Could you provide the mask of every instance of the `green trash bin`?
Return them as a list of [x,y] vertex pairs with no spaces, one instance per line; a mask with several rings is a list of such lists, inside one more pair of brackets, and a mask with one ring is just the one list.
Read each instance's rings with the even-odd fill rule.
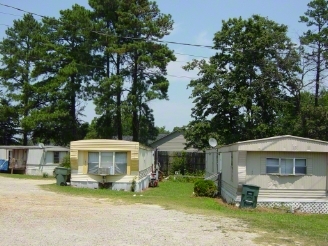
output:
[[71,169],[70,168],[60,167],[56,167],[55,170],[56,184],[62,186],[66,186],[67,184],[66,182],[68,181],[68,177],[69,177],[71,173]]
[[240,208],[245,208],[249,207],[252,208],[256,208],[257,204],[257,200],[259,192],[260,187],[259,186],[249,185],[243,185],[242,190],[242,195],[241,199]]

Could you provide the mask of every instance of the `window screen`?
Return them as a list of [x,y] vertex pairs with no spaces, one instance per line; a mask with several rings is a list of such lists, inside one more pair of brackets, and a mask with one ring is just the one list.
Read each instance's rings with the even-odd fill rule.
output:
[[293,174],[293,159],[281,159],[281,174]]
[[127,172],[127,153],[122,153],[118,152],[116,153],[115,154],[115,174],[126,174]]
[[277,158],[267,158],[266,163],[266,172],[269,173],[279,173],[279,159]]
[[306,174],[306,159],[295,159],[295,174]]
[[88,155],[88,173],[95,174],[99,173],[98,172],[99,162],[99,153],[97,152],[89,152]]

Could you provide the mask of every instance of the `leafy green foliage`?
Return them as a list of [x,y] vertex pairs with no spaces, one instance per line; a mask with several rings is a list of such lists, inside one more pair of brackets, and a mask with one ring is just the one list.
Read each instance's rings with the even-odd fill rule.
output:
[[[94,50],[101,54],[99,58],[100,69],[95,78],[97,83],[96,85],[94,102],[96,106],[96,111],[100,118],[106,119],[107,132],[105,135],[116,136],[121,140],[123,135],[133,135],[133,141],[144,143],[156,137],[158,133],[154,125],[153,111],[148,106],[149,102],[156,99],[167,99],[168,82],[165,76],[167,63],[175,59],[172,51],[165,45],[154,43],[143,39],[161,38],[169,33],[173,24],[169,15],[161,14],[156,3],[146,0],[135,1],[113,0],[102,1],[98,0],[90,0],[89,3],[93,10],[93,17],[98,31],[109,35],[97,37]],[[129,131],[125,128],[124,123],[130,120]]]
[[39,22],[35,20],[31,14],[25,14],[21,20],[15,20],[12,27],[8,28],[6,31],[6,36],[0,43],[0,53],[2,57],[1,62],[2,66],[0,70],[0,80],[1,86],[5,89],[8,100],[18,107],[16,107],[20,122],[20,126],[23,136],[23,145],[27,145],[28,137],[33,130],[33,126],[30,125],[28,119],[32,110],[38,108],[45,102],[38,96],[40,91],[43,91],[45,86],[42,82],[38,81],[35,72],[35,68],[39,60],[42,59],[42,52],[39,50],[43,43],[43,33],[42,26]]
[[215,196],[217,192],[217,188],[215,184],[212,180],[206,180],[202,179],[195,182],[194,187],[194,192],[196,196],[205,197],[213,197]]
[[158,134],[169,134],[170,132],[170,131],[165,129],[165,126],[161,126],[163,127],[156,127],[156,128],[158,132]]
[[70,160],[70,156],[69,154],[65,156],[61,162],[59,166],[61,167],[70,168],[71,168]]
[[15,135],[19,133],[18,127],[19,123],[19,116],[15,107],[9,104],[9,101],[3,97],[4,98],[0,98],[0,144],[3,145],[13,145],[18,143],[18,140]]
[[238,141],[272,136],[276,134],[277,115],[287,104],[291,95],[297,90],[299,81],[296,76],[300,73],[298,53],[287,36],[287,26],[278,24],[261,16],[255,15],[248,19],[236,18],[223,21],[221,30],[214,35],[214,46],[218,52],[209,61],[201,60],[195,60],[184,67],[187,71],[199,68],[201,78],[192,80],[189,85],[193,90],[191,96],[194,100],[195,106],[192,110],[193,121],[185,129],[185,136],[188,141],[188,146],[193,146],[202,149],[208,147],[207,141],[210,136],[217,138],[219,144],[228,144]]
[[186,154],[184,151],[180,153],[174,153],[174,155],[171,166],[170,167],[170,174],[175,174],[176,171],[180,172],[179,173],[184,175],[185,174],[186,166]]
[[45,36],[47,37],[47,41],[43,47],[44,57],[37,65],[38,76],[47,75],[44,82],[47,86],[47,93],[43,91],[43,96],[48,96],[46,105],[33,113],[33,119],[39,118],[39,120],[30,122],[37,131],[32,137],[39,142],[41,138],[45,144],[47,139],[59,144],[67,144],[72,140],[82,139],[80,128],[84,125],[78,118],[83,107],[79,108],[81,100],[90,98],[87,94],[87,89],[93,70],[87,65],[92,63],[91,48],[91,41],[89,37],[89,31],[92,25],[90,18],[90,11],[79,5],[73,5],[72,9],[62,10],[59,19],[51,18],[43,18]]

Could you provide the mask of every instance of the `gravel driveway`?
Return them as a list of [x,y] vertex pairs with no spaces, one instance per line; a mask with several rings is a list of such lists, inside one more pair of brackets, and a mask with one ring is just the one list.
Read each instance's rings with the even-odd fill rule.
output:
[[199,215],[193,215],[171,210],[166,210],[158,206],[138,205],[121,205],[113,204],[109,200],[78,197],[72,197],[42,190],[37,186],[40,184],[53,183],[53,181],[39,180],[24,180],[0,177],[0,245],[48,245],[89,245],[223,245],[256,245],[252,240],[259,235],[247,232],[247,227],[236,220],[225,218],[212,218]]

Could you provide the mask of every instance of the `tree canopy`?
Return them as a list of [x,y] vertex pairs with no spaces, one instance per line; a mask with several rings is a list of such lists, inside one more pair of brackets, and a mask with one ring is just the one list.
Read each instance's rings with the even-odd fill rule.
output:
[[[70,9],[60,10],[58,18],[47,17],[37,20],[29,13],[18,19],[8,28],[0,45],[1,64],[0,69],[0,144],[34,144],[38,142],[67,145],[73,140],[96,138],[109,138],[121,139],[125,136],[132,136],[133,140],[146,144],[159,134],[169,133],[164,126],[155,126],[154,112],[149,104],[154,100],[168,100],[169,81],[167,77],[167,68],[169,63],[176,60],[174,53],[163,40],[173,29],[172,15],[161,12],[156,2],[148,0],[89,0],[89,8],[75,4]],[[238,141],[288,134],[324,140],[328,140],[328,131],[326,124],[328,112],[327,93],[325,86],[328,54],[327,50],[328,0],[313,0],[308,3],[306,12],[298,19],[307,28],[300,38],[300,45],[295,45],[288,36],[288,27],[257,14],[246,18],[231,18],[222,21],[221,27],[213,36],[214,55],[208,59],[194,60],[183,67],[186,71],[197,70],[199,77],[190,81],[188,87],[192,89],[191,97],[194,103],[191,113],[192,121],[185,126],[177,126],[173,130],[183,131],[188,145],[202,150],[208,148],[208,138],[217,138],[219,144],[228,144]],[[86,104],[94,102],[96,117],[89,123],[82,120]]]

